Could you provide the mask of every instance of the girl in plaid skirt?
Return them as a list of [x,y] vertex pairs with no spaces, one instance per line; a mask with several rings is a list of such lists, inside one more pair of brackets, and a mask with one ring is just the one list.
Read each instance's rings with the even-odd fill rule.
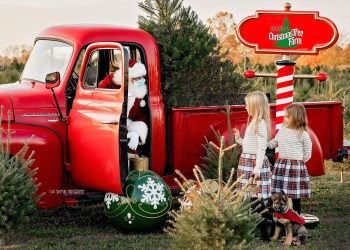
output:
[[278,146],[279,155],[277,160],[275,163],[272,178],[272,192],[281,192],[282,190],[292,199],[293,205],[293,209],[300,214],[301,210],[300,203],[301,198],[310,198],[309,175],[305,163],[311,158],[312,144],[307,128],[308,123],[304,106],[300,104],[291,104],[285,108],[284,123],[274,139],[269,142],[269,148],[274,148]]
[[[240,138],[240,133],[238,129],[234,128],[234,133],[236,142],[242,145],[242,152],[239,163],[237,172],[238,182],[237,189],[240,190],[250,181],[252,181],[252,185],[257,186],[257,192],[247,194],[253,200],[260,199],[261,207],[259,212],[264,210],[268,199],[272,193],[270,189],[271,183],[270,179],[271,175],[270,170],[270,165],[265,153],[270,137],[270,110],[267,97],[262,91],[256,91],[248,94],[245,99],[246,105],[246,109],[248,113],[248,125],[246,129],[244,138]],[[263,215],[264,221],[260,224],[258,226],[261,232],[262,240],[266,241],[270,239],[267,230],[266,213]]]

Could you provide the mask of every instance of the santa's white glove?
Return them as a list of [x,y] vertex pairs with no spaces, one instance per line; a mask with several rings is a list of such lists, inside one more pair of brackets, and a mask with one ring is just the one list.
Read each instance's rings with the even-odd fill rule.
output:
[[132,131],[127,134],[127,139],[128,137],[129,141],[128,145],[130,149],[135,150],[136,150],[137,147],[139,142],[139,136],[136,132]]

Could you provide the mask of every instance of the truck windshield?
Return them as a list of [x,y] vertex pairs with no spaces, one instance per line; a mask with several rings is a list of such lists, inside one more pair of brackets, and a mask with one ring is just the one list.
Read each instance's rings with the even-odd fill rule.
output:
[[57,41],[49,40],[38,40],[35,44],[33,49],[23,71],[21,78],[45,83],[45,78],[48,73],[57,72],[57,71],[61,74],[61,79],[63,78],[67,68],[70,59],[72,55],[73,49],[72,45],[65,43]]

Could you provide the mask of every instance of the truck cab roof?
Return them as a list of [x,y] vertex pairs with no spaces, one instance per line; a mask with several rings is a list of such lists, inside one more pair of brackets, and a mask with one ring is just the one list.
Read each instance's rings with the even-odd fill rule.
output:
[[40,32],[36,39],[37,40],[44,38],[48,38],[64,40],[69,42],[76,46],[81,47],[94,42],[113,42],[117,41],[121,43],[125,42],[128,43],[137,43],[141,45],[145,50],[158,45],[152,36],[146,32],[140,29],[136,28],[125,27],[113,25],[93,24],[75,24],[73,25],[64,25],[48,27]]

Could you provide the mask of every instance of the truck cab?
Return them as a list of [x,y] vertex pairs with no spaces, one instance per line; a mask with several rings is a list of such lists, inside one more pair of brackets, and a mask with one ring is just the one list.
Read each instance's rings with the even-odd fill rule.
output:
[[[14,151],[20,147],[21,143],[34,135],[30,143],[30,149],[36,151],[36,167],[38,167],[39,193],[46,192],[38,205],[42,207],[53,207],[62,204],[64,195],[79,188],[121,193],[122,184],[128,172],[126,126],[126,106],[128,80],[128,59],[132,58],[145,64],[147,69],[146,83],[149,87],[147,102],[149,132],[147,143],[142,148],[143,154],[150,158],[150,165],[163,167],[165,163],[165,147],[164,108],[159,83],[159,56],[156,43],[150,35],[142,30],[108,26],[93,25],[89,26],[72,25],[68,26],[52,27],[42,31],[36,39],[32,52],[19,81],[15,83],[2,85],[1,93],[1,102],[5,110],[10,112],[11,130],[15,131],[16,136],[12,137]],[[119,89],[99,88],[100,80],[116,70],[120,71],[122,83]],[[48,74],[58,73],[54,83],[46,82]],[[154,167],[153,171],[163,174],[162,169]],[[151,142],[155,151],[150,148]],[[159,156],[152,157],[155,152]],[[6,126],[6,116],[3,125]]]

